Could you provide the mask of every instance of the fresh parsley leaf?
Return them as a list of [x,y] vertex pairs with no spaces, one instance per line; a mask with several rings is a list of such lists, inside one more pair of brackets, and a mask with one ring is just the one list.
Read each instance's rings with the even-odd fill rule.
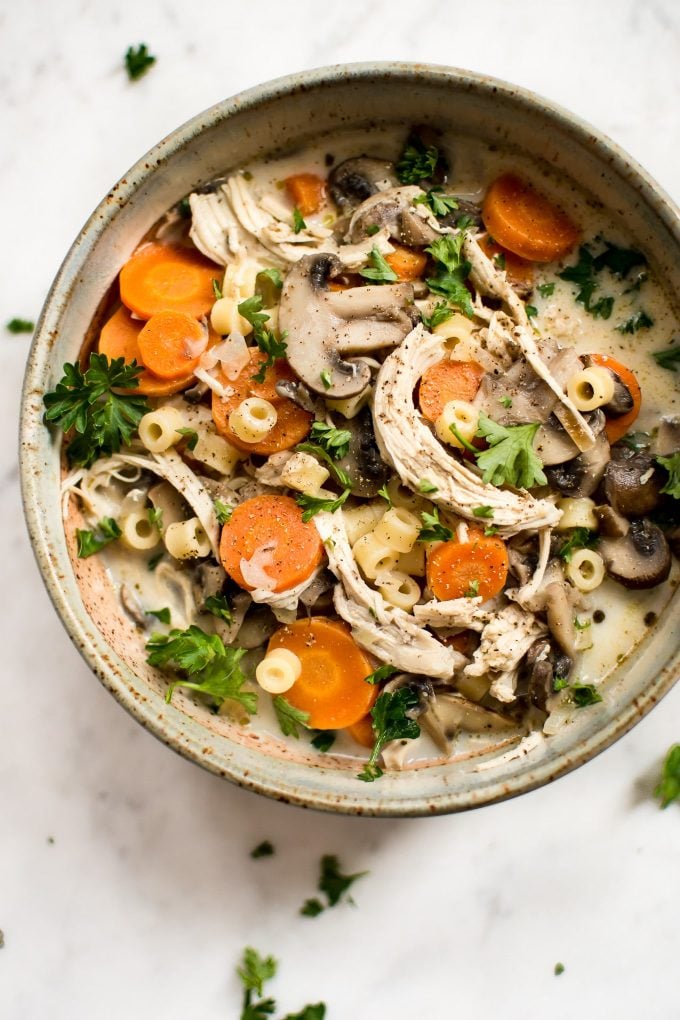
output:
[[590,549],[595,548],[598,542],[598,533],[584,527],[575,527],[562,545],[559,551],[558,556],[567,563],[571,561],[574,551],[585,548]]
[[297,207],[295,207],[292,214],[293,224],[293,232],[297,234],[306,229],[307,225],[302,215]]
[[[329,908],[338,904],[351,887],[355,881],[367,875],[367,871],[347,875],[342,873],[338,857],[334,855],[325,855],[321,858],[320,867],[320,875],[318,883],[318,890],[326,896]],[[350,896],[347,901],[352,902]]]
[[540,295],[545,298],[552,296],[554,292],[555,288],[555,282],[550,282],[538,285],[537,289]]
[[367,762],[357,778],[365,782],[372,782],[381,777],[384,771],[377,765],[378,757],[386,744],[394,740],[416,739],[420,734],[420,727],[415,719],[408,713],[413,713],[418,707],[418,695],[405,685],[393,692],[382,692],[371,711],[375,736],[374,748]]
[[31,333],[35,330],[35,325],[32,321],[20,318],[13,318],[6,323],[6,330],[13,334]]
[[319,497],[303,493],[299,493],[296,498],[296,501],[303,509],[302,519],[304,523],[308,521],[317,513],[323,511],[333,513],[339,509],[344,503],[350,494],[351,488],[346,488],[340,496],[336,498],[328,497]]
[[473,579],[464,593],[464,597],[469,598],[476,598],[479,594],[479,589],[480,583],[478,579]]
[[650,433],[643,431],[636,431],[625,435],[620,441],[636,452],[649,449],[651,442],[651,438]]
[[332,380],[330,372],[328,369],[323,369],[320,373],[320,379],[323,385],[326,390],[330,389],[332,385]]
[[360,270],[358,274],[367,279],[379,283],[394,282],[398,280],[398,275],[389,264],[376,246],[374,246],[371,251],[369,258],[372,267],[366,269]]
[[574,617],[573,623],[576,630],[580,632],[589,629],[592,625],[592,620],[588,619],[581,621],[578,617]]
[[669,476],[666,482],[660,492],[668,494],[675,499],[680,499],[680,452],[676,452],[667,457],[659,456],[655,458],[660,465],[665,468]]
[[440,218],[457,209],[459,204],[456,198],[452,195],[443,194],[443,188],[439,186],[429,189],[424,195],[418,196],[414,199],[414,204],[425,204],[436,217]]
[[310,439],[321,447],[335,460],[340,460],[348,454],[352,435],[348,429],[338,429],[321,421],[316,421],[311,425]]
[[398,671],[397,667],[390,664],[384,664],[366,677],[364,679],[367,684],[375,685],[383,682]]
[[305,900],[299,912],[303,916],[315,918],[326,909],[323,903],[317,898],[311,898],[306,900]]
[[148,71],[155,63],[157,58],[149,53],[148,47],[145,43],[141,43],[138,47],[129,46],[125,54],[125,67],[130,81],[136,81]]
[[437,507],[433,507],[433,514],[426,511],[421,512],[421,516],[423,523],[423,528],[420,529],[417,540],[425,542],[436,541],[450,541],[453,537],[453,532],[447,527],[441,524],[439,517],[439,512]]
[[473,508],[473,516],[480,518],[492,518],[494,514],[493,508],[489,506],[482,506]]
[[202,607],[202,611],[209,613],[217,618],[222,619],[225,623],[230,624],[234,618],[230,604],[226,595],[220,594],[208,596],[205,600]]
[[504,396],[499,399],[499,403],[506,409],[510,408],[512,405],[512,398],[508,396]]
[[147,569],[149,572],[153,572],[163,558],[164,552],[162,551],[150,558],[147,562]]
[[219,524],[224,525],[230,521],[233,511],[233,507],[229,506],[219,499],[214,499],[214,505],[215,513]]
[[423,324],[429,331],[433,331],[437,326],[446,321],[453,316],[454,310],[448,306],[446,302],[437,302],[430,316],[422,314],[422,320]]
[[474,225],[475,221],[474,217],[468,214],[464,214],[456,219],[456,227],[460,230],[465,230]]
[[648,329],[654,325],[654,321],[645,310],[640,310],[626,321],[615,327],[617,331],[623,334],[633,334],[642,329]]
[[585,684],[577,681],[570,686],[571,698],[575,705],[579,708],[588,707],[603,700],[601,695],[597,689],[591,684]]
[[197,432],[191,428],[184,427],[174,430],[188,441],[186,444],[189,451],[193,451],[198,443],[199,436]]
[[223,293],[218,279],[214,278],[212,280],[212,287],[215,299],[218,300],[222,299]]
[[257,694],[242,689],[246,679],[239,664],[246,650],[239,648],[226,648],[218,635],[207,633],[193,624],[186,630],[172,630],[168,635],[154,635],[146,645],[148,663],[159,668],[175,670],[186,673],[187,677],[180,678],[171,682],[166,693],[166,702],[170,703],[176,687],[181,686],[208,696],[219,706],[226,700],[237,701],[249,715],[257,711]]
[[491,537],[499,533],[499,529],[496,525],[492,525],[484,528],[484,536]]
[[266,329],[264,325],[270,317],[267,313],[262,311],[262,298],[260,294],[255,294],[238,305],[238,313],[253,326],[253,338],[260,351],[267,356],[257,373],[251,378],[260,383],[264,382],[267,369],[273,365],[276,359],[285,357],[287,346],[285,342],[285,333],[278,339],[273,331]]
[[119,452],[122,445],[128,445],[142,417],[150,409],[144,396],[114,393],[114,389],[135,389],[138,385],[138,375],[142,369],[134,361],[126,365],[122,356],[109,362],[105,354],[91,353],[87,370],[82,373],[78,364],[63,364],[64,375],[54,390],[44,394],[43,401],[46,408],[44,422],[60,427],[65,433],[73,430],[74,434],[68,445],[67,454],[71,464],[88,467],[99,457]]
[[117,523],[113,518],[108,517],[102,519],[97,526],[97,532],[77,529],[76,533],[78,554],[79,558],[86,558],[98,552],[113,541],[120,537],[122,533]]
[[633,268],[647,266],[647,260],[639,251],[621,248],[609,242],[605,242],[605,250],[594,258],[593,265],[596,272],[600,271],[604,268],[608,269],[611,273],[620,279],[625,279]]
[[432,243],[426,250],[438,264],[436,275],[425,280],[430,291],[446,298],[467,316],[472,319],[473,309],[470,293],[465,284],[470,272],[471,266],[470,262],[462,257],[462,247],[465,237],[464,231],[460,231],[457,235],[443,235]]
[[288,1014],[283,1020],[325,1020],[326,1014],[326,1005],[321,1002],[314,1004],[310,1004],[304,1007],[301,1011],[294,1014]]
[[421,479],[418,484],[418,488],[421,493],[426,494],[430,494],[438,491],[438,487],[426,479]]
[[379,232],[380,228],[377,224],[370,224],[365,228],[365,232],[367,236],[373,236]]
[[291,705],[283,696],[279,695],[273,699],[273,705],[279,726],[284,736],[291,736],[298,740],[300,735],[298,726],[306,728],[310,717],[309,713],[300,710]]
[[163,523],[163,512],[161,508],[150,506],[147,509],[147,518],[150,525],[155,526],[160,530],[162,529]]
[[434,146],[428,146],[409,144],[405,148],[396,166],[397,176],[402,184],[418,184],[421,180],[432,178],[439,160],[439,150]]
[[185,197],[177,203],[176,208],[177,212],[182,219],[191,219],[192,215],[190,201],[189,197]]
[[663,764],[660,780],[654,791],[654,796],[661,801],[661,808],[665,809],[673,802],[680,799],[680,744],[675,744],[668,751]]
[[487,439],[490,448],[476,453],[477,463],[483,474],[483,482],[499,486],[505,484],[518,488],[529,488],[547,483],[542,463],[533,447],[533,439],[540,426],[539,423],[505,427],[496,423],[481,411],[477,435]]
[[564,973],[565,967],[563,963],[557,962],[554,967],[554,972],[555,976],[559,976]]
[[276,1001],[270,997],[253,1003],[244,1004],[240,1020],[266,1020],[276,1011]]
[[334,475],[343,487],[351,487],[352,483],[349,475],[342,469],[338,467],[329,452],[321,446],[317,444],[309,442],[305,442],[300,444],[295,448],[299,451],[309,453],[325,462],[331,470]]
[[392,499],[387,488],[387,485],[385,484],[378,490],[377,495],[384,499],[388,503],[388,507],[391,509],[393,504]]
[[147,610],[145,615],[150,615],[155,617],[162,623],[169,625],[171,621],[171,612],[169,608],[165,607],[158,610]]
[[535,318],[538,314],[538,310],[534,305],[526,304],[525,309],[526,313],[529,318]]
[[680,363],[680,343],[676,346],[671,346],[663,350],[652,352],[652,356],[659,366],[673,372],[677,371]]
[[592,299],[594,293],[598,286],[595,276],[597,269],[595,261],[589,248],[584,245],[579,248],[579,259],[576,264],[565,268],[558,276],[565,281],[576,283],[578,289],[574,299],[579,303],[583,304],[587,312],[596,317],[606,319],[610,317],[614,301],[613,297],[603,297],[593,304]]
[[311,743],[316,749],[322,752],[327,752],[332,746],[336,738],[334,732],[329,730],[321,730],[312,738]]
[[253,326],[253,330],[261,330],[270,317],[268,313],[262,311],[263,305],[261,294],[254,294],[238,305],[238,311],[241,316]]
[[240,1020],[264,1020],[273,1013],[276,1008],[276,1004],[272,998],[262,999],[258,1002],[253,1002],[253,995],[262,996],[264,984],[276,975],[278,965],[276,959],[271,956],[264,957],[251,947],[247,947],[244,951],[241,965],[237,969],[237,974],[243,986],[243,1002]]
[[569,686],[569,682],[568,678],[557,676],[555,676],[553,680],[553,691],[558,692],[568,687]]
[[271,308],[277,301],[283,285],[283,280],[280,270],[273,268],[269,268],[260,271],[255,278],[255,294],[261,298],[264,307]]
[[260,859],[266,857],[272,856],[276,853],[273,845],[268,839],[258,844],[250,853],[250,857],[253,859]]

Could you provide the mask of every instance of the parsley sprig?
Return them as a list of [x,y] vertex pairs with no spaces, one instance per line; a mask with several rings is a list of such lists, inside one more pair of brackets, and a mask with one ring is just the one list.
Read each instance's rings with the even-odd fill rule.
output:
[[303,493],[298,494],[296,501],[303,509],[302,520],[306,523],[316,514],[322,511],[334,513],[344,504],[351,492],[351,488],[346,488],[340,496],[336,497],[321,497]]
[[433,507],[433,512],[422,511],[421,516],[423,525],[418,534],[417,540],[422,542],[443,541],[450,541],[453,537],[453,531],[440,523],[438,507]]
[[432,178],[440,158],[439,150],[434,146],[425,146],[414,141],[406,146],[396,166],[397,176],[402,184],[418,184],[423,180]]
[[540,426],[539,423],[505,427],[495,422],[482,412],[480,414],[477,435],[486,439],[490,445],[487,450],[475,453],[478,465],[482,472],[483,481],[498,486],[505,484],[520,488],[529,488],[547,483],[542,463],[533,447],[533,440]]
[[262,311],[263,300],[260,294],[255,294],[238,305],[238,313],[253,326],[253,338],[260,351],[266,355],[266,359],[252,379],[259,383],[264,383],[267,369],[271,367],[277,359],[285,357],[287,349],[284,332],[278,339],[273,331],[267,329],[264,324],[271,318],[267,313]]
[[171,682],[166,693],[166,702],[170,702],[176,687],[182,686],[208,696],[219,707],[226,699],[238,702],[249,715],[257,711],[257,694],[242,689],[247,679],[239,665],[246,649],[226,647],[217,634],[208,634],[194,624],[184,631],[175,629],[164,635],[153,635],[146,645],[148,663],[161,669],[177,671],[187,675]]
[[300,735],[299,727],[308,728],[310,714],[296,708],[282,696],[278,695],[273,700],[273,705],[279,726],[284,736],[291,736],[298,740]]
[[433,331],[437,326],[446,321],[453,316],[454,310],[448,306],[447,302],[437,302],[430,315],[422,314],[422,320],[423,324],[429,331]]
[[365,782],[373,782],[384,774],[377,762],[380,754],[386,744],[394,740],[416,739],[420,734],[420,726],[412,715],[419,703],[417,694],[405,685],[393,692],[384,692],[380,694],[371,712],[375,737],[374,746],[369,759],[357,778]]
[[442,186],[435,186],[422,195],[414,198],[414,204],[425,204],[434,215],[439,218],[446,216],[450,212],[455,211],[459,206],[458,200],[452,195],[444,194]]
[[136,81],[146,73],[156,62],[157,58],[149,52],[147,44],[142,43],[137,47],[129,46],[125,54],[125,67],[130,81]]
[[680,452],[676,452],[667,457],[658,456],[654,459],[668,472],[668,478],[660,491],[669,495],[675,499],[680,499]]
[[54,390],[44,394],[43,401],[46,408],[44,422],[60,427],[65,433],[73,430],[74,434],[66,449],[70,464],[88,467],[100,456],[108,456],[119,452],[122,445],[129,445],[140,420],[150,408],[144,396],[115,393],[116,389],[137,389],[141,367],[134,362],[126,364],[123,357],[109,361],[105,354],[91,353],[87,370],[82,372],[78,364],[65,363],[63,367],[64,374]]
[[598,542],[598,533],[584,527],[575,527],[559,549],[558,556],[567,563],[571,562],[572,557],[574,552],[579,549],[590,549],[595,548]]
[[[278,969],[278,961],[272,956],[263,956],[252,947],[246,947],[243,953],[241,964],[237,969],[237,974],[243,987],[243,996],[240,1020],[268,1020],[277,1009],[276,1001],[270,997],[264,998],[264,985],[275,977]],[[322,1002],[305,1005],[299,1012],[288,1014],[282,1020],[325,1020],[327,1006]]]
[[680,364],[680,343],[676,346],[671,346],[663,350],[652,352],[652,356],[659,366],[670,371],[676,372]]
[[86,558],[97,553],[106,546],[121,536],[122,532],[114,518],[106,517],[99,522],[96,531],[76,529],[76,534],[78,554],[79,558]]
[[471,263],[462,256],[462,247],[466,234],[461,230],[457,235],[444,235],[432,243],[426,250],[433,258],[438,267],[434,276],[425,279],[430,291],[444,297],[471,319],[474,313],[470,293],[465,284],[470,272]]
[[398,280],[398,275],[389,264],[376,246],[374,246],[369,256],[370,267],[359,271],[359,275],[367,279],[377,283],[391,283]]

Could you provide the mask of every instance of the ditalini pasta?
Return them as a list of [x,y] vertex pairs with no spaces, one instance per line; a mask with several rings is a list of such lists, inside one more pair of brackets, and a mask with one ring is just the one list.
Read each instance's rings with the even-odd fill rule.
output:
[[[656,270],[614,217],[543,162],[433,130],[374,126],[369,134],[340,132],[296,153],[230,169],[183,200],[149,233],[123,267],[93,354],[66,368],[58,389],[45,396],[47,423],[66,429],[64,502],[77,501],[87,523],[75,536],[79,555],[101,555],[170,698],[184,711],[218,710],[217,726],[280,727],[282,740],[310,739],[309,756],[333,753],[356,756],[358,779],[373,782],[386,767],[425,767],[429,761],[509,752],[527,733],[551,735],[570,714],[607,698],[607,680],[663,611],[680,576],[680,428],[675,381],[677,325]],[[395,747],[385,747],[387,716]]]

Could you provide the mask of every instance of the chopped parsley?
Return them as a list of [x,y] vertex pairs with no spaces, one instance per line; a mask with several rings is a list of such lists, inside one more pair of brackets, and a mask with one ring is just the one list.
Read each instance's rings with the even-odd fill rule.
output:
[[313,443],[317,444],[325,450],[333,460],[340,460],[348,455],[352,434],[348,429],[338,429],[321,421],[316,421],[311,425],[310,438]]
[[669,476],[666,482],[660,492],[668,494],[675,499],[680,499],[680,452],[676,452],[667,457],[659,456],[654,459],[667,471]]
[[259,271],[255,279],[255,294],[259,296],[262,300],[264,307],[272,307],[276,302],[283,285],[283,281],[281,273],[277,268],[269,268]]
[[323,369],[320,373],[320,379],[323,385],[326,390],[330,389],[332,385],[332,380],[331,375],[328,369]]
[[151,506],[147,508],[147,517],[149,524],[156,527],[160,530],[163,525],[163,512],[161,508]]
[[565,967],[563,963],[557,962],[554,967],[554,972],[555,976],[559,976],[564,973]]
[[372,224],[365,227],[365,232],[367,236],[373,236],[380,231],[380,227],[376,224]]
[[427,206],[434,216],[440,218],[455,210],[460,206],[455,196],[443,194],[443,187],[437,186],[430,189],[423,195],[419,196],[414,199],[414,204],[423,204]]
[[447,302],[437,302],[430,316],[423,314],[421,316],[423,325],[431,332],[438,326],[453,316],[454,310],[448,306]]
[[[240,1020],[264,1020],[273,1013],[276,1008],[276,1003],[272,998],[262,999],[264,984],[276,975],[278,963],[273,956],[263,957],[253,948],[247,947],[244,951],[241,965],[237,970],[237,974],[243,986],[243,1000]],[[254,994],[259,998],[258,1002],[253,1001]]]
[[596,280],[597,267],[595,265],[595,260],[588,246],[584,245],[579,248],[579,258],[576,264],[566,267],[562,272],[558,274],[559,278],[576,284],[578,288],[574,299],[584,305],[585,309],[595,318],[609,319],[612,311],[614,301],[613,297],[601,297],[597,302],[593,303],[593,295],[599,286]]
[[320,862],[320,874],[317,886],[318,891],[326,897],[326,905],[319,898],[307,899],[299,912],[304,916],[313,917],[317,916],[326,909],[334,907],[345,897],[346,902],[353,904],[352,898],[346,895],[354,882],[368,874],[366,871],[352,874],[343,874],[338,857],[334,855],[324,855]]
[[365,682],[372,685],[375,685],[383,682],[393,675],[398,672],[398,668],[390,664],[384,664],[375,670],[375,671],[364,678]]
[[484,528],[484,535],[487,537],[491,537],[499,533],[499,529],[496,525],[492,525]]
[[446,298],[471,319],[473,315],[473,308],[470,293],[465,284],[470,272],[471,264],[461,255],[465,234],[461,230],[457,235],[443,235],[435,241],[426,250],[433,258],[438,265],[435,275],[425,280],[431,292]]
[[569,536],[562,545],[559,550],[558,555],[565,563],[570,563],[574,552],[579,549],[590,549],[595,548],[598,542],[598,533],[585,527],[575,527]]
[[328,730],[319,730],[311,740],[311,745],[321,752],[327,752],[332,746],[335,741],[335,732]]
[[422,542],[441,541],[450,541],[453,537],[453,531],[440,523],[438,507],[433,507],[433,514],[426,511],[421,512],[421,517],[423,522],[423,526],[419,531],[417,540]]
[[487,450],[475,452],[477,463],[483,474],[483,482],[499,486],[505,484],[518,488],[529,488],[547,483],[542,463],[533,447],[533,440],[540,426],[539,423],[505,427],[496,423],[481,411],[477,435],[487,439],[489,446]]
[[336,498],[330,497],[319,497],[303,493],[299,493],[296,498],[296,502],[303,508],[302,520],[306,523],[317,513],[322,511],[333,513],[337,511],[344,503],[350,494],[351,490],[349,487],[344,490],[342,494]]
[[652,356],[658,365],[663,368],[673,372],[677,371],[680,363],[680,344],[676,346],[671,346],[663,350],[652,352]]
[[526,304],[525,309],[526,313],[529,318],[535,318],[538,314],[538,310],[534,305]]
[[254,860],[272,856],[276,853],[273,844],[268,840],[266,840],[256,845],[250,853],[250,857]]
[[219,524],[223,525],[229,522],[233,512],[233,508],[219,499],[214,499],[214,509]]
[[648,329],[654,325],[654,321],[645,310],[640,310],[626,321],[616,326],[616,330],[622,334],[633,334],[642,329]]
[[473,598],[478,597],[479,593],[479,589],[480,583],[478,579],[473,579],[464,593],[464,597],[469,598]]
[[292,214],[293,226],[293,232],[297,234],[306,229],[307,225],[302,215],[297,207],[295,207]]
[[169,625],[171,621],[171,613],[169,608],[165,607],[158,610],[146,610],[146,614],[154,617],[164,624]]
[[420,727],[412,713],[419,707],[418,695],[406,685],[393,692],[381,693],[371,711],[375,737],[372,752],[364,767],[357,777],[361,781],[372,782],[383,776],[383,771],[377,763],[380,754],[387,743],[396,740],[416,739],[420,734]]
[[279,695],[273,699],[273,705],[279,726],[284,736],[291,736],[299,740],[299,727],[308,728],[308,722],[310,717],[309,713],[300,710],[291,705],[283,696]]
[[185,427],[174,430],[186,439],[187,450],[192,451],[195,449],[199,439],[199,436],[197,432],[190,428]]
[[660,779],[654,791],[654,796],[661,801],[661,808],[665,809],[673,802],[680,799],[680,744],[675,744],[669,750],[664,760]]
[[553,281],[548,283],[540,284],[536,287],[540,295],[545,298],[552,296],[554,292],[555,288],[555,284]]
[[509,409],[512,405],[513,402],[511,397],[508,396],[504,396],[499,399],[499,402],[504,408]]
[[494,514],[493,508],[489,506],[482,506],[473,508],[473,516],[480,518],[492,518]]
[[421,479],[418,484],[418,489],[421,493],[426,494],[430,494],[438,491],[438,487],[426,479]]
[[216,301],[222,299],[223,293],[218,279],[214,278],[212,280],[212,287],[214,296]]
[[146,73],[156,62],[156,57],[150,54],[146,43],[142,43],[136,48],[132,46],[128,47],[124,57],[125,67],[130,81],[136,81]]
[[316,897],[305,900],[299,912],[303,916],[314,918],[318,916],[325,910],[325,905]]
[[636,431],[625,435],[620,441],[631,449],[635,451],[647,450],[651,444],[651,438],[650,433],[643,431]]
[[71,464],[88,467],[99,457],[118,453],[122,445],[129,445],[140,420],[149,409],[146,398],[138,395],[114,393],[114,389],[135,389],[138,385],[138,375],[143,368],[135,363],[125,364],[123,356],[109,361],[105,354],[91,353],[87,370],[83,373],[78,364],[64,363],[63,370],[64,374],[54,390],[44,395],[43,402],[46,408],[44,419],[46,423],[58,426],[65,432],[73,431],[74,435],[68,445],[67,456]]
[[312,442],[305,442],[297,445],[296,449],[301,452],[305,452],[310,454],[325,462],[342,486],[351,488],[352,482],[350,476],[336,464],[330,453],[320,445]]
[[6,330],[13,334],[31,333],[35,330],[35,325],[32,321],[20,318],[13,318],[6,323]]
[[247,679],[239,666],[246,649],[226,647],[217,634],[208,634],[194,624],[185,630],[172,630],[168,635],[153,635],[146,645],[148,654],[147,662],[153,666],[186,674],[170,683],[165,699],[169,704],[176,687],[181,686],[208,696],[219,707],[225,700],[237,701],[249,715],[257,711],[257,694],[242,689]]
[[389,264],[376,246],[374,246],[369,256],[369,261],[372,267],[358,271],[360,275],[366,279],[379,283],[390,283],[398,280],[398,275]]
[[106,516],[97,525],[97,531],[76,529],[78,558],[86,558],[97,553],[106,546],[121,536],[122,532],[115,519]]
[[227,596],[220,592],[219,594],[207,596],[202,607],[202,612],[208,613],[230,625],[233,620],[233,613]]
[[158,565],[163,558],[164,553],[162,551],[150,558],[147,562],[147,570],[150,572],[154,572]]
[[637,267],[645,267],[647,263],[646,258],[639,252],[633,249],[627,249],[621,248],[609,242],[605,242],[605,250],[596,256],[593,261],[594,268],[597,273],[606,267],[613,275],[620,279],[626,279],[631,271]]
[[385,484],[378,490],[377,495],[384,499],[388,504],[389,508],[391,509],[393,504],[392,499],[387,488],[387,485]]
[[602,697],[598,690],[591,684],[585,684],[577,681],[570,686],[570,696],[577,708],[582,708],[587,707],[603,701]]
[[287,348],[285,341],[285,333],[278,339],[273,331],[266,329],[264,324],[271,318],[267,313],[262,311],[262,298],[260,294],[255,294],[238,305],[238,313],[253,326],[253,338],[261,352],[267,356],[256,374],[251,377],[258,383],[264,383],[267,369],[271,367],[277,359],[285,357]]
[[500,252],[493,255],[493,261],[495,266],[500,270],[506,270],[506,257],[504,252]]
[[426,146],[415,141],[406,146],[396,166],[397,176],[402,184],[418,184],[423,180],[432,178],[440,158],[439,150],[434,146]]

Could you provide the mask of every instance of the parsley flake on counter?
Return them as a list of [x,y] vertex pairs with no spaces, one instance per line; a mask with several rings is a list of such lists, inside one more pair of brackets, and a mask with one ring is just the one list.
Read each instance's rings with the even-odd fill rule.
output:
[[315,918],[325,910],[325,907],[321,901],[317,898],[311,898],[306,900],[305,900],[299,912],[303,916]]
[[299,912],[304,916],[315,917],[328,908],[335,907],[345,896],[346,902],[353,904],[351,897],[346,895],[354,882],[367,875],[367,871],[351,874],[343,874],[338,857],[334,855],[324,855],[320,862],[320,873],[317,888],[327,899],[325,906],[319,898],[307,899]]
[[310,717],[309,713],[303,711],[296,708],[281,695],[277,695],[273,700],[273,705],[279,726],[284,736],[291,736],[298,740],[300,735],[299,727],[308,728],[308,722]]
[[157,58],[149,53],[147,44],[142,43],[136,48],[132,46],[128,47],[124,57],[125,67],[130,81],[136,81],[146,73],[156,62]]
[[257,711],[257,694],[242,689],[247,679],[239,666],[246,649],[226,647],[217,634],[208,634],[194,624],[185,630],[172,630],[168,635],[153,635],[146,645],[148,663],[161,669],[183,672],[187,675],[174,680],[169,684],[165,699],[170,704],[176,686],[181,686],[210,697],[218,707],[226,700],[238,702],[249,715]]
[[113,518],[108,517],[102,519],[97,525],[97,531],[76,529],[78,558],[86,558],[97,553],[106,546],[121,536],[121,529]]
[[470,272],[471,264],[461,255],[465,234],[461,230],[457,235],[443,235],[425,249],[430,254],[438,265],[436,274],[425,281],[431,292],[443,296],[456,306],[470,319],[473,315],[473,308],[470,293],[465,284]]
[[545,298],[552,296],[554,292],[555,288],[555,284],[553,281],[548,283],[540,284],[536,287],[540,295]]
[[663,350],[652,352],[652,356],[659,366],[670,371],[676,372],[680,364],[680,343],[676,346],[671,346]]
[[657,456],[655,459],[661,466],[665,468],[669,476],[661,490],[662,493],[668,494],[675,499],[680,499],[680,452],[676,452],[667,457],[661,456]]
[[233,512],[233,508],[219,499],[214,499],[214,509],[219,524],[222,525],[228,523],[231,518]]
[[359,271],[359,275],[366,279],[370,280],[377,283],[390,283],[398,280],[398,275],[389,264],[376,246],[374,246],[369,256],[371,267]]
[[297,234],[306,229],[307,225],[299,209],[295,207],[292,214],[293,224],[293,232]]
[[555,976],[559,976],[564,973],[565,967],[563,963],[559,962],[554,965],[554,972]]
[[533,440],[540,426],[539,423],[505,427],[495,422],[482,412],[480,414],[477,435],[487,439],[490,447],[482,452],[475,450],[478,467],[483,471],[483,481],[498,486],[505,484],[527,489],[547,483],[542,462],[533,448]]
[[206,598],[202,607],[202,612],[206,612],[212,615],[228,624],[232,623],[233,615],[230,604],[226,595],[221,594],[211,595]]
[[312,1004],[305,1006],[302,1011],[294,1014],[288,1014],[282,1020],[325,1020],[326,1014],[326,1007],[324,1003],[320,1003]]
[[272,856],[276,853],[273,845],[268,839],[258,844],[250,853],[250,857],[253,859],[259,859]]
[[146,610],[146,614],[154,617],[159,620],[159,622],[169,625],[171,621],[171,612],[169,608],[165,607],[158,610]]
[[440,523],[438,507],[433,507],[433,514],[426,511],[421,512],[421,517],[423,522],[423,526],[418,533],[417,540],[422,542],[443,541],[450,541],[453,537],[453,531]]
[[[276,975],[278,964],[275,958],[271,956],[264,957],[251,947],[247,947],[244,951],[241,965],[237,969],[237,974],[243,986],[243,1002],[240,1020],[264,1020],[275,1011],[276,1003],[272,998],[262,999],[264,984],[269,981]],[[260,1002],[253,1002],[254,994],[259,998]]]
[[336,498],[330,497],[319,497],[303,493],[299,493],[296,497],[297,504],[303,508],[302,520],[306,523],[317,513],[323,511],[334,513],[344,504],[351,492],[351,488],[345,488],[342,494]]
[[404,686],[393,692],[382,692],[371,710],[375,737],[374,746],[370,756],[357,778],[365,782],[372,782],[383,776],[383,770],[376,764],[384,745],[394,740],[416,739],[420,734],[420,727],[415,718],[410,715],[418,708],[418,695],[408,687]]
[[664,760],[660,779],[654,791],[654,796],[661,801],[661,808],[665,809],[673,802],[680,799],[680,744],[675,744],[669,750]]
[[423,325],[431,332],[439,325],[453,316],[454,310],[448,306],[446,302],[437,302],[430,316],[423,314],[421,315]]
[[67,456],[72,465],[88,467],[100,456],[109,456],[119,452],[122,445],[129,445],[140,420],[149,409],[146,398],[140,395],[114,393],[113,389],[135,389],[138,385],[138,375],[143,368],[134,362],[126,364],[123,357],[109,361],[105,354],[91,353],[87,370],[82,372],[79,365],[67,363],[63,366],[64,375],[54,390],[44,394],[43,401],[46,408],[44,419],[46,423],[58,426],[66,433],[74,430],[67,448]]
[[364,682],[373,685],[381,683],[389,678],[389,677],[398,672],[398,668],[390,664],[384,664],[375,670],[375,671],[364,678]]
[[613,308],[614,297],[603,297],[593,304],[592,297],[597,288],[595,259],[587,246],[583,245],[579,249],[579,258],[577,263],[567,267],[558,274],[559,278],[576,284],[578,288],[575,298],[576,302],[583,304],[586,310],[595,318],[609,319]]
[[33,333],[36,325],[32,321],[20,318],[13,318],[6,323],[6,330],[13,334]]
[[654,325],[654,321],[645,310],[640,310],[626,321],[620,324],[615,327],[618,332],[622,334],[633,334],[642,329],[646,329],[650,328]]
[[442,186],[435,186],[427,191],[425,195],[417,196],[414,200],[414,204],[425,204],[434,216],[440,218],[459,208],[458,200],[452,195],[444,194]]
[[413,143],[406,146],[396,166],[397,176],[402,184],[418,184],[423,180],[432,178],[440,158],[439,150],[434,146],[427,146]]

